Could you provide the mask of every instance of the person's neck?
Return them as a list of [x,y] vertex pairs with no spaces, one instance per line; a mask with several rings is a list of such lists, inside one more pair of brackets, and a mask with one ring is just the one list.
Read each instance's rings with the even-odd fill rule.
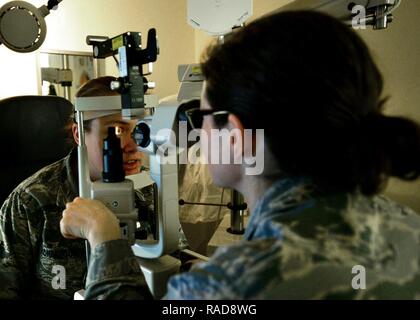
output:
[[263,196],[270,187],[274,182],[273,180],[268,180],[261,177],[253,176],[246,176],[233,188],[238,191],[243,195],[248,207],[252,213],[257,203]]

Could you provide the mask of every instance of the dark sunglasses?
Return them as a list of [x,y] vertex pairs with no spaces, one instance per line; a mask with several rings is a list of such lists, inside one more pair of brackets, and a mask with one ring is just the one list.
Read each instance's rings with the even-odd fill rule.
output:
[[186,111],[185,111],[188,121],[192,127],[194,129],[198,129],[202,128],[203,121],[203,117],[207,115],[212,115],[215,117],[216,123],[218,122],[216,118],[217,117],[218,118],[223,117],[223,123],[224,121],[225,123],[230,112],[226,111],[209,110],[205,110],[198,108],[193,108]]

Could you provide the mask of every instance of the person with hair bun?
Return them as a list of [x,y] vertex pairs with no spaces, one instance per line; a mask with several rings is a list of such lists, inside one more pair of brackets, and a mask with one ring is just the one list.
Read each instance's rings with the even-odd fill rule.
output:
[[[412,210],[381,195],[389,177],[415,181],[420,175],[420,130],[418,124],[406,118],[387,116],[382,112],[387,100],[382,96],[383,84],[382,77],[366,45],[354,31],[335,19],[321,13],[306,11],[276,13],[263,17],[236,31],[223,43],[210,48],[202,66],[205,81],[200,108],[195,118],[202,117],[203,135],[217,129],[238,129],[244,139],[245,129],[253,130],[252,149],[255,154],[264,154],[264,169],[260,175],[247,174],[248,164],[209,164],[214,183],[235,189],[243,194],[251,211],[243,241],[218,249],[209,261],[195,265],[190,271],[174,276],[169,280],[166,298],[171,299],[414,299],[420,297],[420,216]],[[64,210],[61,225],[63,235],[87,238],[95,249],[94,259],[88,272],[87,298],[138,298],[145,290],[140,269],[135,264],[127,243],[119,238],[117,231],[118,225],[112,213],[95,201],[76,199]],[[213,152],[229,152],[224,145],[207,151],[210,159]],[[256,133],[258,129],[265,130],[262,138]],[[236,155],[247,152],[241,148]]]

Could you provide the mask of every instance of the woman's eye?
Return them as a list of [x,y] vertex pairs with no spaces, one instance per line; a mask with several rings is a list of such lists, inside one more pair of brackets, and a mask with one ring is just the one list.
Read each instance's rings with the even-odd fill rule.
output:
[[119,136],[123,134],[124,134],[125,130],[124,128],[117,126],[115,128],[115,132],[117,136]]

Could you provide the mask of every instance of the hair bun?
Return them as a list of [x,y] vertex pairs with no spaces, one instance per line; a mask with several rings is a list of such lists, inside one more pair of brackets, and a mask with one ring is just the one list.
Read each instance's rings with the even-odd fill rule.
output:
[[408,180],[414,180],[420,176],[420,128],[416,123],[406,118],[388,116],[377,114],[368,117],[365,125],[367,129],[377,137],[382,143],[378,144],[383,146],[383,156],[387,158],[388,166],[388,173],[393,176]]

